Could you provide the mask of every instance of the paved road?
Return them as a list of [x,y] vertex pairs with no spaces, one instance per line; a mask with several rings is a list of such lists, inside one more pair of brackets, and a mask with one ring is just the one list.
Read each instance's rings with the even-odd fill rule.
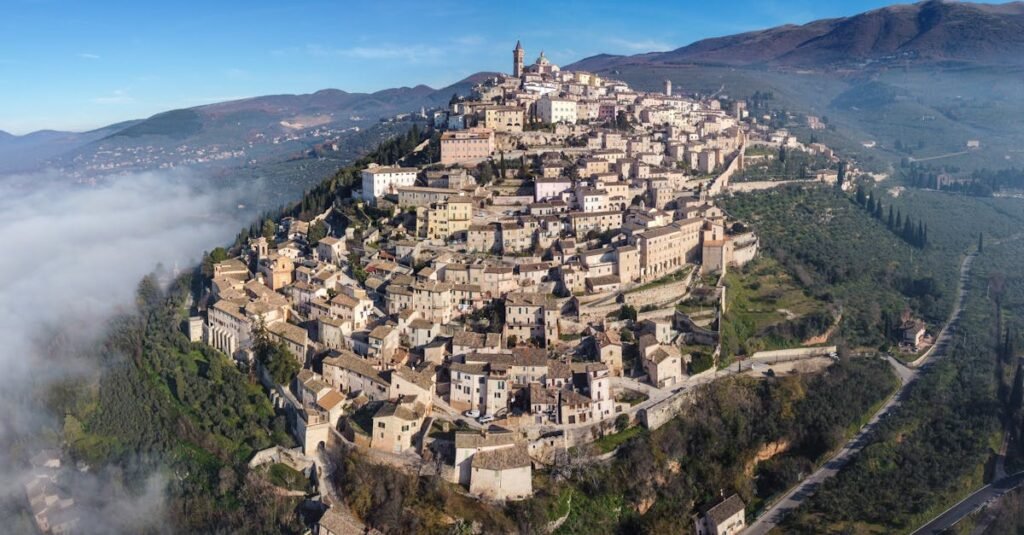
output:
[[[893,396],[888,399],[862,428],[835,454],[818,469],[791,489],[772,505],[744,531],[744,535],[764,535],[776,527],[786,515],[798,507],[817,490],[821,483],[837,474],[844,465],[866,445],[870,433],[885,414],[900,404],[901,397],[908,385],[917,378],[916,370],[910,369],[890,357],[886,358],[894,368],[901,382],[901,386]],[[957,295],[947,324],[940,332],[932,349],[914,363],[914,368],[922,366],[932,359],[940,358],[945,355],[958,324],[969,279],[969,273],[975,254],[970,254],[962,261]]]
[[912,534],[917,535],[939,534],[945,532],[967,516],[995,500],[1024,483],[1024,471],[1013,475],[1005,477],[983,487],[917,530]]
[[935,344],[918,359],[910,365],[914,367],[920,367],[926,364],[935,355],[944,355],[952,339],[952,333],[958,328],[964,300],[966,295],[970,269],[977,254],[972,252],[962,260],[958,285],[958,290],[950,317],[936,339]]
[[[790,512],[794,510],[816,491],[820,484],[837,474],[842,467],[868,443],[868,436],[885,414],[900,404],[899,394],[908,383],[904,381],[905,374],[897,372],[902,384],[901,388],[892,395],[852,439],[818,469],[787,492],[745,530],[743,535],[761,535],[766,534],[776,527]],[[908,380],[912,381],[917,375],[910,375]],[[902,366],[897,363],[892,366]]]

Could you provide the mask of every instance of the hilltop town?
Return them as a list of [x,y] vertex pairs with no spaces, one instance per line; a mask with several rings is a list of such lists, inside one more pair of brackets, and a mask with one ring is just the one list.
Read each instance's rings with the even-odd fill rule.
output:
[[[250,368],[270,391],[276,406],[291,413],[289,430],[301,447],[259,454],[305,467],[331,448],[359,448],[377,460],[454,482],[479,499],[503,501],[531,496],[533,468],[563,463],[573,450],[639,426],[655,429],[683,409],[693,388],[724,375],[747,372],[759,364],[834,356],[834,347],[820,346],[748,356],[747,360],[721,370],[719,328],[725,302],[724,274],[756,259],[759,236],[716,204],[715,198],[730,192],[730,178],[744,170],[749,153],[762,162],[779,150],[798,150],[837,162],[822,143],[806,144],[748,112],[745,102],[677,95],[666,80],[663,93],[640,93],[622,82],[588,73],[561,70],[541,53],[533,64],[525,64],[525,49],[517,42],[511,75],[499,75],[477,86],[469,98],[453,97],[447,109],[421,111],[437,134],[438,161],[423,161],[433,140],[425,140],[395,165],[368,165],[351,195],[312,219],[283,218],[249,239],[236,258],[214,258],[206,293],[187,324],[191,341],[206,343]],[[742,527],[744,504],[733,495],[696,520],[699,533],[732,533]],[[330,510],[321,523],[322,532],[343,519]],[[836,182],[835,171],[814,174],[810,181]]]

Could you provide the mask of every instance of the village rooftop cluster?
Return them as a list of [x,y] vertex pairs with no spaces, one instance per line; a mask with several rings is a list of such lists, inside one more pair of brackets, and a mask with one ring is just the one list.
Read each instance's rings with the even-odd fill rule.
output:
[[[513,72],[481,83],[470,98],[453,98],[448,108],[425,112],[439,136],[440,161],[418,166],[368,166],[351,196],[309,221],[287,218],[278,222],[271,236],[253,237],[238,256],[215,264],[208,293],[189,323],[191,340],[208,344],[245,363],[253,363],[257,335],[281,344],[303,368],[291,384],[274,384],[265,369],[260,374],[279,406],[293,413],[291,430],[307,457],[332,444],[360,448],[382,458],[435,461],[438,475],[487,500],[520,499],[532,495],[532,471],[616,429],[636,425],[656,427],[681,410],[680,396],[699,382],[686,347],[702,346],[718,357],[718,325],[724,301],[723,273],[755,258],[759,238],[716,205],[713,198],[728,191],[730,177],[744,166],[744,152],[749,145],[828,151],[827,147],[803,147],[789,132],[773,130],[748,114],[744,101],[732,101],[728,110],[715,98],[694,99],[674,94],[669,80],[661,93],[646,93],[595,74],[561,70],[542,54],[529,66],[521,44],[513,50]],[[697,520],[707,533],[735,532],[737,507],[742,525],[742,501],[729,498],[727,510]],[[707,305],[687,314],[675,306],[685,299]],[[312,226],[327,224],[326,237],[309,239]],[[715,521],[728,522],[731,530],[714,529]],[[344,212],[348,224],[330,226]],[[624,338],[636,354],[624,356]],[[376,214],[362,220],[350,214]]]

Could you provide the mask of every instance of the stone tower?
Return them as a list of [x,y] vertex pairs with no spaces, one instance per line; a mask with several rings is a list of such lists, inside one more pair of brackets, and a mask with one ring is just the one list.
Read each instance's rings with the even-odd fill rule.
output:
[[517,44],[513,51],[513,58],[514,62],[513,69],[513,77],[521,77],[523,73],[525,52],[520,42],[517,39]]
[[250,248],[256,256],[257,261],[268,257],[269,253],[269,245],[267,239],[261,236],[261,237],[254,239],[250,239]]
[[672,94],[672,84],[671,80],[667,79],[664,82],[664,91],[666,96],[671,96]]

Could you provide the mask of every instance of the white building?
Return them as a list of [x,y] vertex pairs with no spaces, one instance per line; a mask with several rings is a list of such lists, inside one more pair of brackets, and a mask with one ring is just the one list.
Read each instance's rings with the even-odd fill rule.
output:
[[417,174],[417,168],[393,167],[372,166],[362,171],[362,200],[372,204],[383,195],[396,192],[396,188],[414,186]]
[[553,98],[547,95],[536,102],[536,106],[537,114],[543,123],[557,123],[564,122],[574,124],[577,120],[577,106],[576,101]]

